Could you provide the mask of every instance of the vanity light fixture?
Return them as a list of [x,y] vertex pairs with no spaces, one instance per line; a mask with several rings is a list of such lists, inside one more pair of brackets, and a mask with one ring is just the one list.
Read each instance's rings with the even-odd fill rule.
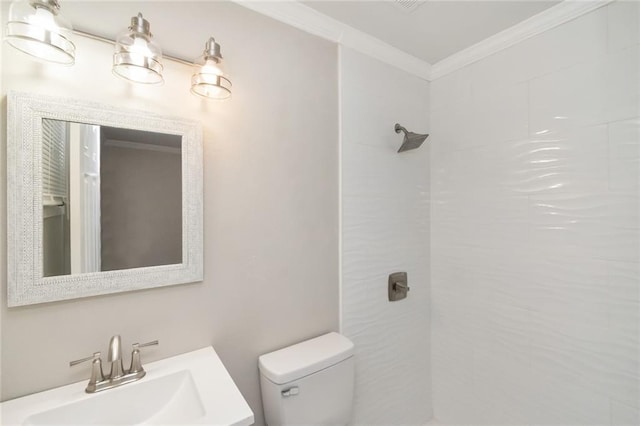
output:
[[[161,48],[153,39],[149,23],[141,13],[131,18],[131,25],[117,37],[115,41],[82,31],[74,31],[70,22],[61,15],[59,0],[15,0],[10,7],[5,40],[15,48],[36,58],[55,63],[73,65],[75,61],[75,46],[70,40],[71,33],[115,44],[112,72],[117,76],[132,82],[148,84],[160,84],[164,82],[162,60],[163,56]],[[192,63],[175,57],[165,56],[179,63],[196,67],[191,80],[191,93],[205,98],[221,100],[230,98],[232,84],[227,73],[223,72],[221,48],[212,36],[206,42],[203,54]]]
[[113,58],[113,70],[114,74],[129,81],[147,84],[159,84],[164,82],[162,74],[163,66],[161,62],[162,58],[162,52],[160,46],[153,41],[149,22],[143,18],[142,14],[138,12],[138,15],[131,18],[131,26],[117,37],[115,44],[115,52]]
[[55,0],[22,0],[13,2],[10,6],[9,15],[6,30],[6,41],[15,48],[34,57],[50,62],[68,65],[73,65],[75,58],[75,46],[69,39],[72,29],[71,23],[61,15],[59,2]]
[[231,88],[232,84],[227,75],[224,74],[221,67],[222,58],[220,46],[212,36],[206,43],[203,55],[195,60],[196,70],[192,77],[191,84],[191,92],[196,95],[207,98],[221,100],[225,99],[231,96]]

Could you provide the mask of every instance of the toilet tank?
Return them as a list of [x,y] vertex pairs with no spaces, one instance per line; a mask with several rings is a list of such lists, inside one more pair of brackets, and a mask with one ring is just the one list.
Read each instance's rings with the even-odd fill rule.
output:
[[353,402],[354,376],[353,342],[336,332],[332,332],[264,355],[259,357],[260,382],[266,423],[270,426],[291,425],[346,425],[350,420]]

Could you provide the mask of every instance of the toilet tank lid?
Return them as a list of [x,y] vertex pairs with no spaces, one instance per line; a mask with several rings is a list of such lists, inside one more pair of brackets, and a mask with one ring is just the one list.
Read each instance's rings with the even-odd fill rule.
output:
[[275,384],[284,384],[314,373],[349,358],[353,355],[354,344],[347,338],[336,332],[329,333],[264,355],[259,356],[259,367],[261,374]]

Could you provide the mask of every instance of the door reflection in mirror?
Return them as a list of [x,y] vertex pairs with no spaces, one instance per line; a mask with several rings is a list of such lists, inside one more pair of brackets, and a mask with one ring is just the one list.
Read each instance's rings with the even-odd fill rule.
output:
[[181,136],[128,129],[43,119],[42,181],[43,199],[43,276],[65,275],[182,263],[182,173]]

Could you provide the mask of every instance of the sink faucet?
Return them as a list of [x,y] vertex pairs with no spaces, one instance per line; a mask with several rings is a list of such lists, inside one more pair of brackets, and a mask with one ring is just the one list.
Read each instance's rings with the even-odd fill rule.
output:
[[70,367],[88,361],[92,361],[92,370],[89,382],[85,390],[88,394],[112,388],[139,380],[145,376],[146,372],[143,368],[140,359],[140,348],[159,344],[158,340],[142,344],[134,343],[131,358],[131,366],[129,370],[125,370],[123,366],[121,339],[120,335],[114,335],[110,340],[107,356],[107,360],[111,365],[111,369],[109,375],[104,375],[102,368],[101,352],[96,352],[91,356],[70,362]]
[[112,381],[120,378],[125,374],[123,364],[122,356],[121,339],[120,335],[114,335],[110,340],[108,352],[107,356],[107,360],[111,365],[111,371],[109,377]]

